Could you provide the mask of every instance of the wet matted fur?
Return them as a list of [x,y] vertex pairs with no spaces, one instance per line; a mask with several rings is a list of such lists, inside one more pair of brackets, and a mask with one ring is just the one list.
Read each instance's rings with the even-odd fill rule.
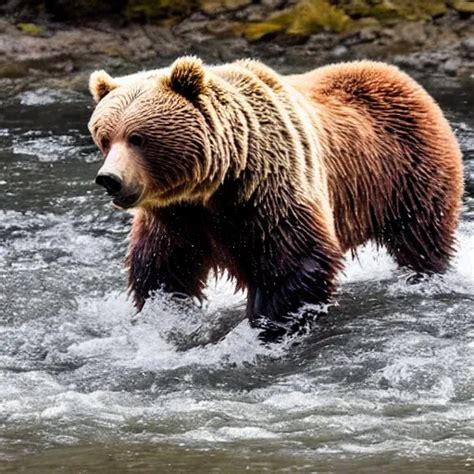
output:
[[[304,304],[326,304],[335,290],[336,276],[343,266],[343,253],[371,240],[385,246],[398,263],[419,273],[444,273],[454,252],[454,235],[458,220],[463,189],[461,152],[455,138],[439,107],[420,85],[393,66],[366,61],[327,66],[302,75],[282,76],[257,61],[245,60],[219,66],[204,66],[196,57],[179,58],[171,67],[114,79],[101,70],[91,76],[90,89],[98,104],[89,124],[93,138],[106,156],[115,143],[123,145],[128,173],[144,189],[136,204],[127,262],[129,269],[129,285],[139,311],[150,294],[161,286],[167,291],[200,298],[210,269],[226,269],[240,287],[248,290],[247,314],[252,324],[266,328],[265,337],[271,339],[281,336],[292,324],[290,315]],[[127,141],[136,132],[145,138],[138,148]]]

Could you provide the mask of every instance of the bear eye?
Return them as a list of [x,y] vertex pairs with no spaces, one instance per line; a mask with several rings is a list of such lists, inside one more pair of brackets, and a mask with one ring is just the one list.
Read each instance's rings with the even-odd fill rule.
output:
[[144,137],[138,134],[134,133],[128,137],[128,139],[129,143],[134,146],[138,147],[142,147],[144,143]]
[[104,137],[100,139],[100,145],[102,149],[102,150],[107,151],[110,145],[110,140],[106,137]]

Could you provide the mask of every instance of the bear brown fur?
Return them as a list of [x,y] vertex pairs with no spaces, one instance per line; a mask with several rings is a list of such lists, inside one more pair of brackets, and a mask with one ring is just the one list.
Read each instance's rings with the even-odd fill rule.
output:
[[251,324],[265,328],[264,338],[275,339],[298,325],[292,317],[303,304],[328,304],[334,291],[337,275],[343,267],[343,253],[371,240],[386,247],[399,265],[427,275],[445,271],[453,254],[462,193],[462,157],[454,135],[438,106],[422,87],[394,66],[367,61],[331,65],[300,75],[282,76],[257,61],[245,60],[219,66],[204,66],[198,58],[184,56],[169,67],[114,79],[101,70],[91,76],[90,89],[98,104],[89,125],[93,138],[107,158],[96,180],[105,186],[119,207],[135,209],[127,261],[130,287],[138,310],[154,290],[161,288],[169,292],[200,298],[210,269],[225,269],[248,294],[247,311]]

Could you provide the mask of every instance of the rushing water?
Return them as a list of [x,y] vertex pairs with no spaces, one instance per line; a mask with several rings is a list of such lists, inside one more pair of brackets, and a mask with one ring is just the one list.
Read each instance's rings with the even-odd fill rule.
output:
[[409,286],[388,255],[369,246],[360,251],[358,262],[348,259],[337,303],[306,340],[266,347],[259,344],[256,333],[243,318],[243,294],[235,294],[229,281],[210,279],[209,303],[201,308],[178,305],[159,293],[138,318],[126,296],[123,263],[130,217],[110,206],[108,198],[92,183],[100,161],[85,128],[92,107],[89,98],[78,93],[33,89],[0,102],[0,472],[27,470],[46,473],[59,471],[136,472],[212,472],[267,471],[456,472],[474,469],[473,346],[474,268],[474,84],[444,83],[434,80],[426,86],[439,100],[455,128],[465,155],[467,187],[462,223],[458,235],[458,255],[447,275]]

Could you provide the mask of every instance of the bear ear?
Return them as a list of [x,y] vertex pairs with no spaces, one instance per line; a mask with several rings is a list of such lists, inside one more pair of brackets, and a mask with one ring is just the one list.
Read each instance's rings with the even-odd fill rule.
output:
[[98,103],[102,99],[110,92],[118,86],[118,85],[110,75],[103,70],[99,70],[92,73],[89,80],[89,89],[94,99]]
[[171,89],[190,100],[193,101],[201,94],[205,91],[206,87],[205,70],[202,62],[199,58],[192,56],[188,56],[177,59],[171,66],[169,82]]

